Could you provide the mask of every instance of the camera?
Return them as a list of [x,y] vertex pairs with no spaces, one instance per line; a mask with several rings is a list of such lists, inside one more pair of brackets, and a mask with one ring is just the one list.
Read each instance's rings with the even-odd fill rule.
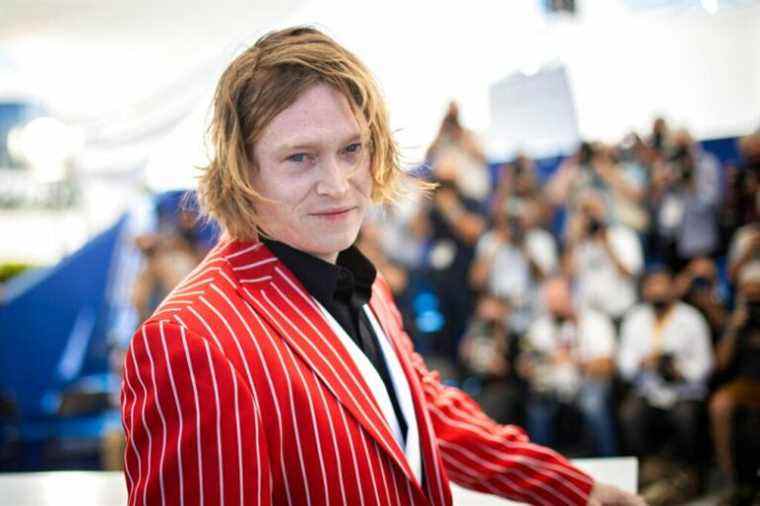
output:
[[687,183],[691,181],[694,175],[695,165],[694,159],[691,151],[687,145],[682,145],[675,148],[669,159],[670,162],[676,171],[681,183]]
[[591,162],[595,154],[593,146],[588,142],[582,142],[579,151],[579,163],[582,165],[590,165]]
[[601,231],[605,229],[605,224],[601,220],[591,217],[588,222],[588,231],[589,235],[595,235]]
[[661,354],[657,367],[658,375],[667,383],[673,383],[679,380],[676,370],[675,363],[675,356],[670,353]]

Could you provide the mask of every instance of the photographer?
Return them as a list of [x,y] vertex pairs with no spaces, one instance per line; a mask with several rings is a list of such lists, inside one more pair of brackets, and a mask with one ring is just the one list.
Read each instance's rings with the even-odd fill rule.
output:
[[622,164],[618,162],[618,156],[613,148],[597,143],[582,142],[574,155],[566,159],[549,181],[546,187],[546,192],[549,202],[559,209],[566,206],[572,217],[579,209],[586,193],[593,191],[602,197],[610,206],[609,220],[614,223],[622,223],[638,230],[646,226],[648,219],[640,205],[646,195],[647,183],[643,168],[631,163]]
[[599,310],[618,323],[625,313],[636,301],[636,279],[643,266],[643,252],[637,236],[631,229],[623,225],[607,225],[605,202],[597,192],[587,191],[582,198],[579,212],[570,223],[569,247],[565,259],[566,270],[577,280],[578,303]]
[[529,201],[536,201],[541,198],[536,166],[533,160],[522,154],[518,154],[512,162],[503,164],[499,169],[498,180],[491,201],[491,213],[495,214],[515,206],[519,206]]
[[727,312],[725,304],[720,295],[718,286],[719,282],[717,268],[714,261],[705,257],[700,257],[691,261],[681,273],[675,279],[676,292],[682,300],[696,308],[705,318],[710,328],[711,340],[715,344],[723,332],[727,317]]
[[516,209],[494,213],[492,229],[481,236],[477,244],[475,259],[470,270],[469,278],[472,289],[483,290],[506,299],[513,309],[509,324],[512,331],[523,334],[533,316],[537,295],[537,284],[556,267],[557,260],[556,245],[552,236],[545,231],[535,226],[535,205],[527,201]]
[[678,270],[692,259],[701,256],[710,256],[716,252],[719,246],[718,207],[722,199],[722,186],[720,176],[720,165],[716,158],[700,149],[687,131],[680,131],[674,136],[672,148],[666,162],[655,165],[653,177],[653,207],[657,225],[657,255],[674,270]]
[[610,319],[600,312],[587,308],[576,308],[573,303],[569,283],[565,278],[556,277],[547,280],[542,288],[542,293],[547,312],[532,323],[526,336],[518,362],[519,372],[528,382],[530,387],[527,408],[527,427],[532,438],[545,444],[554,444],[555,421],[561,405],[570,406],[580,412],[594,442],[595,454],[601,456],[617,455],[617,446],[610,407],[611,381],[614,373],[615,333]]
[[[739,281],[739,301],[723,337],[716,347],[716,370],[730,375],[731,379],[720,387],[713,395],[710,401],[710,415],[713,438],[717,460],[726,477],[736,484],[737,476],[732,448],[734,415],[739,408],[760,409],[760,262],[756,261],[746,267]],[[738,500],[742,495],[751,497],[760,491],[747,490],[746,486],[730,491],[736,500],[730,504],[739,504]]]
[[483,202],[491,191],[491,182],[490,173],[487,167],[487,158],[474,132],[464,127],[461,122],[457,103],[452,101],[449,105],[436,137],[426,153],[425,160],[429,165],[434,167],[445,159],[453,160],[454,172],[453,177],[460,191],[469,198]]
[[475,253],[476,243],[486,228],[486,221],[479,202],[465,196],[457,181],[457,158],[448,156],[439,160],[433,168],[433,181],[439,185],[430,200],[424,200],[412,224],[420,238],[425,238],[429,244],[424,262],[427,273],[440,302],[441,313],[446,316],[445,323],[434,345],[434,352],[455,362],[457,348],[472,307],[472,292],[465,282]]
[[[628,449],[640,458],[656,455],[657,436],[664,436],[673,442],[672,458],[680,464],[679,470],[668,476],[662,476],[642,493],[650,504],[674,504],[684,502],[699,491],[699,478],[695,464],[698,453],[698,432],[700,415],[706,395],[706,382],[714,363],[707,322],[697,310],[677,299],[674,293],[672,276],[666,268],[660,267],[649,272],[645,277],[642,290],[645,302],[633,308],[623,320],[618,366],[622,377],[632,385],[632,392],[622,405],[621,422]],[[642,482],[655,479],[642,472]]]
[[518,418],[521,388],[514,370],[514,360],[517,350],[518,337],[509,331],[507,324],[511,310],[508,302],[502,298],[487,293],[480,296],[476,305],[475,313],[468,326],[459,348],[459,358],[469,382],[477,385],[477,391],[471,393],[487,414],[499,423],[514,423]]

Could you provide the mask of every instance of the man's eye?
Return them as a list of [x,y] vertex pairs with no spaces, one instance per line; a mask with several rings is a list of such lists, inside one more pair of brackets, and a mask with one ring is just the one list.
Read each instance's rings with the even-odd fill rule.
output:
[[360,151],[362,146],[361,143],[352,143],[345,148],[346,152],[351,153],[355,153]]
[[307,154],[305,153],[298,153],[288,156],[286,160],[298,163],[304,162],[306,160]]

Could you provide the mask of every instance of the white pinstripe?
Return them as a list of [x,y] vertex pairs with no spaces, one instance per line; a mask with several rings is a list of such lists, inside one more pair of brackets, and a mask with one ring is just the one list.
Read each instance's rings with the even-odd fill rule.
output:
[[[462,428],[498,444],[508,447],[520,448],[528,450],[533,450],[537,453],[548,455],[556,458],[557,454],[537,445],[528,444],[520,442],[511,442],[507,443],[492,434],[461,420],[456,420],[447,416],[446,413],[432,403],[429,406],[431,411],[435,414],[447,425]],[[555,467],[560,471],[582,481],[587,481],[583,475],[573,470],[547,462],[525,456],[516,457],[510,453],[504,452],[489,446],[482,446],[483,450],[496,456],[503,459],[519,459],[544,466]]]
[[[132,402],[130,410],[130,428],[129,432],[124,431],[128,434],[134,431],[134,409],[137,402],[136,392],[134,390],[128,377],[128,373],[129,367],[124,367],[124,377],[125,383],[132,396]],[[130,444],[138,462],[138,479],[136,483],[132,480],[135,489],[139,488],[142,477],[142,466],[141,457],[134,441],[134,437],[129,437]],[[135,503],[137,498],[136,494],[133,498]]]
[[[275,411],[277,416],[279,430],[280,452],[281,457],[280,460],[281,469],[288,499],[288,504],[291,504],[290,489],[285,463],[284,452],[284,436],[281,409],[279,404],[279,400],[271,377],[269,369],[266,364],[263,353],[257,340],[246,323],[246,327],[258,353],[265,373],[275,407]],[[256,313],[247,304],[246,307],[267,336],[276,352],[280,358],[280,362],[284,363],[276,344],[273,338]]]
[[165,505],[165,494],[163,474],[167,435],[167,425],[159,399],[157,385],[154,362],[146,336],[145,327],[142,327],[142,333],[143,341],[151,367],[152,380],[156,406],[158,413],[162,423],[163,432],[162,433],[162,447],[160,459],[159,481],[161,494],[161,499],[162,505]]
[[178,312],[182,310],[182,308],[167,308],[169,309],[165,309],[157,311],[153,313],[153,317],[156,317],[163,314],[169,313],[173,313]]
[[[467,486],[477,491],[479,486],[488,490],[491,494],[500,495],[504,494],[505,490],[500,489],[489,483],[481,480],[474,479],[468,475],[462,474],[450,468],[448,471],[452,477],[458,482]],[[505,487],[506,493],[510,493],[511,489]],[[515,497],[519,497],[521,494],[513,495]],[[451,462],[450,465],[454,465]]]
[[[490,434],[490,431],[496,424],[482,413],[478,412],[468,412],[461,409],[454,404],[456,394],[448,390],[443,390],[443,393],[439,392],[436,398],[436,405],[441,408],[445,407],[454,412],[472,421],[473,425],[477,425],[482,428]],[[509,433],[519,440],[514,442],[515,445],[520,441],[527,441],[527,437],[521,431],[510,425],[500,425],[499,428],[502,432]],[[439,402],[438,398],[442,398],[447,402]],[[503,439],[498,438],[500,442]]]
[[[200,297],[200,300],[215,313],[217,317],[221,320],[235,344],[246,373],[247,380],[251,391],[255,391],[255,385],[252,378],[247,358],[243,351],[235,332],[223,314],[215,307],[207,301],[204,297]],[[212,282],[211,288],[216,291],[220,291]]]
[[[151,470],[151,456],[153,447],[152,442],[152,435],[146,421],[145,412],[148,398],[147,389],[143,381],[136,361],[133,346],[130,349],[130,355],[132,359],[137,378],[142,387],[144,396],[143,398],[142,413],[142,423],[148,437],[148,447],[147,470],[146,476],[150,476]],[[147,488],[146,484],[143,484],[143,506],[147,506]]]
[[233,267],[233,270],[237,272],[256,268],[266,264],[278,261],[277,257],[271,257],[265,259],[254,262],[249,264],[238,266]]
[[[229,282],[232,283],[228,276],[220,266],[213,266],[209,267],[207,264],[202,271],[185,279],[178,287],[185,291],[198,287],[213,281],[213,277],[199,281],[195,281],[206,275],[217,272]],[[223,261],[223,259],[215,259],[214,262],[219,261]]]
[[381,473],[382,480],[385,492],[386,500],[390,503],[390,492],[388,487],[387,480],[382,460],[382,455],[376,441],[372,441],[374,448],[374,456],[378,462]]
[[371,461],[368,448],[366,442],[366,437],[360,433],[360,440],[362,444],[366,458],[365,462],[371,478],[372,482],[372,489],[375,495],[376,503],[374,504],[382,504],[379,499],[377,481],[376,483],[375,475]]
[[179,420],[179,429],[177,438],[178,452],[179,485],[180,495],[180,505],[184,506],[184,487],[183,474],[182,447],[181,441],[183,433],[183,416],[180,404],[171,363],[168,352],[164,330],[164,320],[159,323],[160,335],[164,352],[170,384],[174,398]]
[[[186,332],[185,327],[180,326],[180,334],[184,349],[193,391],[195,407],[196,431],[197,463],[198,467],[199,479],[200,506],[204,506],[204,485],[202,461],[201,429],[200,418],[200,407],[199,398],[194,369],[192,363],[186,338]],[[177,315],[177,320],[182,321]]]
[[256,244],[231,254],[224,257],[224,259],[228,261],[233,258],[243,255],[247,253],[255,251],[261,247],[263,243],[256,243]]
[[[277,393],[274,387],[270,372],[259,344],[246,320],[229,298],[222,290],[212,283],[210,288],[214,291],[222,298],[233,311],[248,333],[260,359],[262,368],[265,374],[275,406],[281,435],[280,444],[281,455],[284,455],[281,413]],[[223,320],[232,340],[234,341],[249,378],[251,377],[246,357],[243,352],[242,347],[237,337],[230,324],[221,316],[221,312],[205,300],[203,302],[219,317]],[[281,459],[281,463],[283,475],[289,495],[289,488],[286,469],[284,465],[284,459]],[[199,314],[195,314],[197,318],[201,319],[205,327],[210,331],[211,327]],[[276,350],[276,344],[266,329],[264,329]],[[251,385],[252,393],[256,391],[251,378]],[[264,328],[262,322],[259,321],[259,325]],[[258,314],[254,316],[258,319]]]
[[186,304],[191,304],[193,301],[185,299],[178,299],[173,298],[169,299],[165,299],[166,303],[158,307],[162,307],[165,305]]
[[[177,292],[177,294],[184,296],[188,294],[203,290],[193,290],[196,288],[200,287],[209,283],[213,282],[214,278],[210,277],[199,281],[191,283],[188,283],[180,286],[184,289],[180,292]],[[203,274],[206,274],[205,270]],[[218,270],[218,268],[215,269]]]
[[[562,480],[559,474],[553,471],[548,471],[544,469],[557,467],[551,463],[523,456],[516,456],[495,450],[486,445],[478,448],[488,453],[494,454],[503,460],[520,463],[534,464],[536,474],[542,474],[550,478],[555,478],[561,483],[583,498],[584,494],[571,483],[566,480]],[[430,404],[429,406],[432,412],[444,420],[447,420],[447,425],[457,427],[475,432],[470,425],[463,422],[450,419],[434,405]],[[438,442],[442,449],[451,444],[441,440]],[[559,468],[560,471],[564,471],[564,468]],[[501,441],[496,441],[502,443]]]
[[[308,337],[304,335],[300,328],[282,313],[271,300],[265,291],[261,290],[261,295],[273,309],[278,312],[281,318],[289,323],[292,328],[309,344],[322,359],[352,399],[354,403],[358,405],[356,399],[351,391],[345,384],[342,378],[334,369],[330,361],[329,363]],[[367,422],[372,428],[380,439],[383,439],[382,433],[370,418],[361,410],[359,410]],[[342,359],[328,342],[328,344],[338,358],[345,370],[345,376],[349,376],[356,383],[356,378],[351,374]],[[394,454],[393,457],[402,469],[406,469],[404,465]],[[363,390],[359,387],[357,382],[357,386],[364,395],[371,407],[374,407],[367,397]],[[302,354],[307,355],[298,345],[292,343]],[[323,335],[312,325],[315,331],[326,341]],[[283,294],[283,298],[292,306],[292,303]],[[271,313],[261,306],[263,311],[270,315],[271,319]],[[280,328],[281,332],[286,335],[285,329]],[[398,445],[394,438],[391,438],[394,444]],[[384,419],[380,414],[380,420]]]
[[[352,437],[351,437],[349,428],[347,422],[344,409],[340,409],[340,412],[349,443],[351,450],[351,454],[353,463],[354,471],[356,479],[353,481],[357,484],[357,488],[359,492],[360,500],[360,504],[364,506],[365,502],[364,501],[363,489],[361,485],[361,476],[359,472],[356,452]],[[359,433],[360,437],[361,435],[360,431]]]
[[[486,479],[478,475],[472,473],[471,467],[460,461],[453,456],[443,453],[443,458],[450,466],[459,469],[476,482],[492,490],[496,489],[495,493],[500,494],[503,492],[497,488]],[[530,491],[521,490],[508,483],[503,483],[504,489],[507,493],[511,493],[512,497],[519,498],[530,504],[547,504],[544,499],[529,492]]]
[[[240,506],[245,506],[244,493],[243,470],[242,445],[240,418],[240,411],[238,385],[237,378],[237,374],[229,360],[228,365],[232,379],[233,387],[233,395],[236,426],[238,466],[238,473],[240,496]],[[254,430],[255,428],[254,438],[256,445],[257,464],[261,463],[260,454],[260,447],[258,433],[258,422],[256,418],[255,408],[254,411]],[[259,467],[257,474],[258,480],[259,504],[261,504],[260,496],[261,492],[261,467]]]
[[[324,344],[328,347],[345,371],[345,375],[349,377],[377,417],[381,420],[385,419],[374,402],[367,393],[355,375],[351,374],[348,366],[331,343],[310,319],[306,318],[302,311],[289,299],[275,283],[270,284],[299,316],[303,321],[307,322],[314,332],[319,335]],[[332,366],[332,362],[327,360],[320,350],[307,338],[303,334],[301,330],[280,311],[275,307],[264,291],[261,293],[267,298],[267,302],[277,310],[281,317],[285,319],[303,336],[306,341],[329,367],[339,380],[346,390],[350,392],[342,380],[342,375],[338,375]],[[317,306],[315,306],[311,298],[297,288],[294,283],[288,279],[280,269],[275,268],[280,275],[311,305],[320,316],[325,324],[329,326],[329,322],[325,320]],[[367,419],[378,434],[383,434],[367,417]],[[391,438],[395,443],[395,438]]]
[[189,312],[202,324],[212,339],[217,348],[218,352],[223,352],[223,348],[221,343],[214,332],[210,326],[200,314],[199,312],[192,307],[188,307]]
[[407,479],[405,482],[410,506],[414,504],[413,496],[411,488],[411,480]]
[[204,290],[190,290],[188,291],[179,291],[173,294],[173,296],[179,296],[183,297],[186,296],[193,296],[206,294]]
[[317,451],[321,471],[324,479],[322,480],[325,494],[326,503],[330,505],[329,496],[329,492],[327,482],[327,475],[324,462],[324,456],[322,450],[317,424],[317,419],[312,398],[309,387],[298,363],[291,349],[287,348],[288,355],[303,384],[309,406],[312,423],[313,432],[312,435],[316,443]]
[[272,278],[272,276],[263,276],[256,278],[243,278],[239,280],[241,283],[246,284],[251,284],[262,283],[268,281],[270,281]]
[[[275,350],[278,356],[287,383],[292,421],[296,438],[296,443],[298,451],[300,465],[301,467],[304,479],[307,483],[305,486],[305,490],[308,503],[311,504],[311,499],[310,499],[307,475],[306,475],[302,449],[300,443],[300,436],[298,430],[298,425],[295,416],[295,404],[292,386],[290,379],[289,371],[286,366],[283,358],[279,350],[275,344]],[[284,328],[280,330],[284,332]]]
[[[322,400],[325,412],[327,416],[328,424],[330,431],[335,456],[337,460],[337,464],[338,476],[343,504],[347,506],[347,502],[345,488],[343,480],[342,467],[342,463],[337,443],[336,434],[332,417],[324,392],[324,389],[318,387],[317,390]],[[312,370],[311,373],[314,381],[318,386],[319,380],[315,372]]]
[[176,296],[177,290],[179,288],[186,290],[189,283],[199,278],[207,273],[219,269],[213,265],[218,262],[225,263],[225,259],[217,257],[213,258],[209,258],[202,262],[185,277],[169,295],[171,297]]
[[388,473],[391,479],[391,484],[393,488],[396,504],[400,506],[401,505],[399,492],[398,487],[398,473],[394,471],[393,467],[391,465],[389,460],[384,455],[380,463],[388,468]]
[[[126,414],[127,396],[124,387],[126,381],[122,380],[121,390],[121,400],[120,404],[122,416],[121,422],[125,434],[129,434],[131,429],[129,427],[126,418]],[[128,489],[132,489],[135,481],[133,480],[128,456],[129,448],[127,447],[124,452],[123,459],[123,464],[125,472]]]
[[[497,473],[492,477],[498,480],[504,478],[504,474],[513,474],[522,478],[526,481],[536,484],[538,488],[544,490],[562,501],[567,502],[563,497],[559,496],[550,488],[541,483],[526,477],[519,470],[513,469],[507,469],[502,465],[495,464],[478,456],[473,452],[459,445],[442,441],[440,446],[451,448],[483,467],[491,470]],[[488,475],[482,475],[472,470],[472,475],[480,478],[487,479]],[[454,456],[449,453],[450,458]],[[525,493],[530,493],[526,489]]]
[[205,339],[203,342],[206,353],[210,371],[211,372],[216,410],[216,422],[218,463],[219,471],[220,500],[222,506],[224,505],[225,498],[224,495],[224,477],[222,453],[221,420],[221,413],[219,392],[215,369],[211,355],[211,351],[207,341]]
[[[434,469],[433,475],[431,478],[435,480],[440,500],[441,506],[446,502],[442,482],[440,475],[439,463],[436,457],[436,447],[435,443],[431,442],[431,452]],[[381,308],[384,314],[384,320],[388,322],[393,321],[392,315],[390,309],[386,304],[384,296],[378,292],[377,286],[373,285],[372,289],[376,299],[380,302]],[[423,417],[430,437],[434,437],[435,433],[431,424],[429,417],[423,408]],[[431,498],[433,497],[431,479],[427,479],[426,484]],[[394,339],[386,331],[386,333],[390,341]],[[412,371],[414,371],[414,367],[411,363]],[[397,348],[402,349],[400,345]]]
[[[306,318],[302,311],[287,297],[275,283],[271,284],[303,320],[307,322],[314,331],[319,335],[322,340],[335,356],[347,373],[349,368],[335,349],[330,341],[322,333],[311,320]],[[310,296],[305,293],[279,268],[275,267],[276,271],[320,316],[325,324],[329,326],[329,323],[323,317],[321,312]],[[363,396],[368,404],[373,410],[380,420],[384,420],[384,417],[373,401],[367,394],[365,390],[354,375],[347,374],[353,381],[356,387]],[[322,359],[329,364],[325,358],[318,349],[313,346]]]

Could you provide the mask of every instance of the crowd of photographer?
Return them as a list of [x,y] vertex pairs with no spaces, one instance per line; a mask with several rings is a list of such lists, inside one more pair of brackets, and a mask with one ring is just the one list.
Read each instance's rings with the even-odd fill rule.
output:
[[737,504],[756,493],[757,477],[744,478],[736,450],[757,442],[757,434],[741,432],[736,420],[760,414],[760,173],[760,133],[741,140],[742,167],[724,167],[684,131],[670,132],[665,121],[659,118],[646,138],[631,134],[616,146],[585,142],[544,182],[534,162],[523,155],[501,167],[494,186],[484,156],[473,134],[459,124],[457,106],[452,105],[426,158],[437,190],[412,205],[390,211],[364,228],[360,246],[386,275],[402,306],[418,347],[448,380],[459,382],[500,422],[525,424],[533,440],[581,455],[638,455],[642,460],[641,479],[646,499],[652,504],[675,504],[700,492],[714,458],[727,479],[736,484],[727,500]]

